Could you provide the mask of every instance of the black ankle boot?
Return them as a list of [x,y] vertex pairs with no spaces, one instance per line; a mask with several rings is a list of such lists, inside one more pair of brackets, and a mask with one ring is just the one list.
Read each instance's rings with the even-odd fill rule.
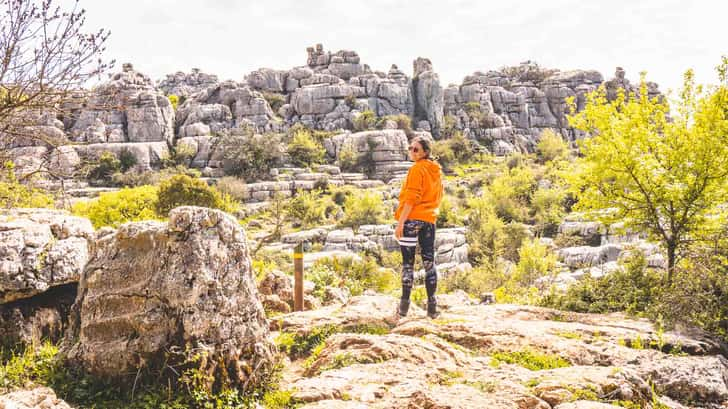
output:
[[432,303],[428,302],[427,307],[427,316],[432,319],[436,319],[440,314],[437,310],[437,306],[436,301]]
[[397,312],[399,316],[404,317],[407,315],[410,304],[410,301],[401,299],[398,307]]

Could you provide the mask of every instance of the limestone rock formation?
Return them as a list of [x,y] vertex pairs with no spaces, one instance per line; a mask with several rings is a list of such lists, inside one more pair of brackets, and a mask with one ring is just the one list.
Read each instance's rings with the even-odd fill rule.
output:
[[329,156],[338,160],[345,149],[351,150],[359,157],[364,157],[371,166],[370,172],[372,176],[380,179],[387,180],[406,174],[411,164],[407,159],[407,152],[408,140],[404,131],[395,129],[391,130],[383,130],[369,131],[352,133],[348,132],[337,135],[323,142]]
[[442,125],[444,104],[444,93],[437,74],[433,71],[431,60],[424,58],[417,58],[413,63],[413,71],[412,86],[415,103],[414,116],[414,123],[419,125],[420,121],[426,121],[430,127],[429,131],[438,139],[440,136],[440,129]]
[[[275,348],[268,338],[267,324],[254,282],[245,234],[234,218],[220,211],[194,207],[179,207],[170,213],[169,222],[142,222],[125,224],[117,230],[98,239],[79,286],[79,292],[71,317],[71,325],[62,350],[68,361],[97,376],[125,381],[139,370],[161,370],[168,351],[199,353],[205,357],[195,364],[219,381],[229,382],[244,389],[253,387],[264,378],[270,369]],[[183,359],[174,355],[169,359]]]
[[603,81],[602,77],[597,71],[561,71],[544,69],[529,61],[516,67],[507,67],[497,71],[478,72],[466,77],[461,85],[448,87],[445,91],[445,102],[444,113],[455,128],[463,130],[469,137],[476,139],[487,147],[494,153],[501,155],[517,151],[532,152],[543,129],[551,128],[564,135],[565,139],[572,140],[581,136],[568,126],[565,115],[566,97],[576,97],[578,107],[582,107],[586,93],[595,90]]
[[93,227],[87,219],[71,216],[67,212],[41,209],[12,209],[0,212],[0,304],[33,296],[42,293],[52,287],[74,282],[77,282],[89,256],[90,241],[93,237]]
[[171,104],[165,95],[157,91],[149,77],[133,69],[132,64],[123,64],[122,72],[114,74],[109,82],[102,84],[95,89],[86,107],[82,107],[72,116],[73,122],[70,126],[71,137],[74,141],[92,143],[123,142],[165,142],[172,143],[174,136],[174,113]]
[[158,88],[166,95],[176,95],[180,97],[186,98],[206,89],[207,87],[212,86],[219,82],[217,75],[204,73],[198,68],[192,68],[189,74],[179,71],[173,74],[168,74],[165,79],[158,82]]

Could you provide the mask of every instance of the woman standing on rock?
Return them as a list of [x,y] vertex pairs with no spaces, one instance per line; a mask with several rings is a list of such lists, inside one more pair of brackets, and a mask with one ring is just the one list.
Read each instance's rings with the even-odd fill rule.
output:
[[395,232],[395,236],[399,242],[403,260],[402,275],[402,295],[397,313],[402,317],[406,316],[410,305],[410,296],[414,281],[414,266],[416,247],[419,242],[425,274],[425,282],[428,299],[427,308],[427,316],[434,319],[438,316],[436,299],[437,275],[434,258],[435,226],[436,212],[442,199],[443,191],[440,165],[430,158],[431,148],[431,142],[423,137],[415,137],[410,141],[409,158],[415,164],[410,168],[400,193],[398,207],[394,215],[398,222]]

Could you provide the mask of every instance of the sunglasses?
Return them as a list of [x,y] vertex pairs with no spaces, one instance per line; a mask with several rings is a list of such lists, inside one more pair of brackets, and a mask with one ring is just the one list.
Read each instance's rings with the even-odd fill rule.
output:
[[411,151],[415,153],[418,153],[420,151],[418,147],[413,146],[409,146],[408,148],[410,152]]

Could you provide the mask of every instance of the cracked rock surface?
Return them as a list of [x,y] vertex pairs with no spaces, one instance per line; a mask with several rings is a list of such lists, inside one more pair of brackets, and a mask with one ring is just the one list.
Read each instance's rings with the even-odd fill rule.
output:
[[93,375],[124,381],[141,369],[160,370],[168,352],[187,350],[204,355],[197,365],[217,380],[247,389],[256,385],[270,369],[275,348],[269,340],[267,324],[255,284],[245,234],[234,218],[220,211],[196,207],[179,207],[170,212],[169,223],[151,222],[127,223],[114,232],[99,238],[79,284],[78,296],[70,317],[70,327],[62,352],[70,363],[78,365]]
[[0,304],[31,297],[44,292],[53,287],[78,281],[89,255],[89,244],[93,237],[93,228],[89,220],[71,215],[63,211],[43,209],[11,209],[0,212]]
[[[397,300],[385,295],[354,297],[345,304],[283,315],[271,322],[271,329],[303,335],[316,333],[317,327],[337,328],[309,357],[291,356],[292,362],[286,366],[281,387],[291,391],[293,400],[308,408],[484,408],[597,409],[621,407],[626,400],[642,408],[656,408],[656,401],[668,408],[725,408],[728,403],[728,362],[723,345],[701,333],[687,330],[661,332],[646,320],[628,318],[620,314],[605,315],[568,313],[544,308],[501,304],[479,305],[453,297],[437,320],[426,319],[422,310],[415,307],[405,319],[393,316]],[[561,359],[563,367],[525,368],[527,360],[503,361],[503,355],[515,356],[524,352]]]

